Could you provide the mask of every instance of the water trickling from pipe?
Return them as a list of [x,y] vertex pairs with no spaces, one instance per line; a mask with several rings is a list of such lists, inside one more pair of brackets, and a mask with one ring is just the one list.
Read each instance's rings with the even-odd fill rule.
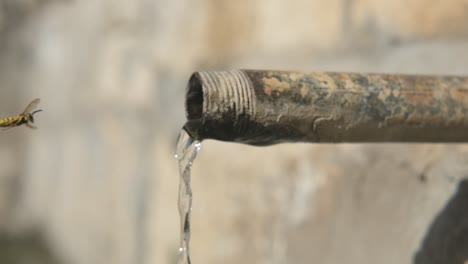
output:
[[189,241],[190,243],[190,226],[191,224],[190,219],[192,207],[191,173],[192,165],[201,147],[201,142],[190,137],[186,131],[182,129],[178,137],[177,146],[175,157],[179,165],[180,180],[179,189],[178,205],[180,217],[181,228],[178,264],[190,264]]

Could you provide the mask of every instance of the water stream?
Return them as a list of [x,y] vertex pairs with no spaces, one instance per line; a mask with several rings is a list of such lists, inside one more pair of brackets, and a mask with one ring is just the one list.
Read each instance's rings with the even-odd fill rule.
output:
[[193,139],[188,134],[183,128],[178,136],[177,147],[175,157],[179,165],[180,180],[179,189],[179,196],[178,205],[180,217],[181,229],[178,264],[190,264],[189,244],[190,238],[190,218],[192,206],[192,195],[190,174],[192,165],[201,147],[201,142]]

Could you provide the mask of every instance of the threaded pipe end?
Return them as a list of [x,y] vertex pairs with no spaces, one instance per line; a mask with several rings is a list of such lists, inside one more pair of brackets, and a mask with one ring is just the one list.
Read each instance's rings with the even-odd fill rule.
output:
[[229,71],[218,71],[196,72],[191,76],[187,90],[186,103],[186,113],[188,121],[187,124],[192,127],[187,132],[196,138],[202,139],[199,128],[213,122],[221,123],[226,127],[237,128],[238,133],[243,132],[246,128],[247,121],[254,117],[256,112],[255,101],[255,95],[251,81],[243,71],[239,70],[233,70]]

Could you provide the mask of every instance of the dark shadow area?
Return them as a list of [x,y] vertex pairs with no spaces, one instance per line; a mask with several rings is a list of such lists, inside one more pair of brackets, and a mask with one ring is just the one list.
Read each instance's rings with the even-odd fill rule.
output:
[[414,264],[464,264],[468,259],[468,179],[465,179],[460,182],[457,190],[453,197],[448,202],[443,210],[438,214],[428,230],[419,250],[416,254],[414,260]]
[[0,263],[17,264],[59,264],[60,262],[53,256],[51,251],[41,235],[37,234],[31,234],[19,236],[15,236],[3,234],[0,234]]

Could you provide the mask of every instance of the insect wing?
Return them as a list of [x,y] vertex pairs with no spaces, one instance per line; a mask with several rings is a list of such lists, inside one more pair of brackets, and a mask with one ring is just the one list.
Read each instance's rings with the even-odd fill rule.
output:
[[28,123],[26,123],[26,126],[29,128],[33,129],[37,129],[37,127]]
[[35,99],[31,102],[29,104],[22,113],[22,114],[30,112],[37,107],[40,102],[40,100],[41,99],[37,98]]

